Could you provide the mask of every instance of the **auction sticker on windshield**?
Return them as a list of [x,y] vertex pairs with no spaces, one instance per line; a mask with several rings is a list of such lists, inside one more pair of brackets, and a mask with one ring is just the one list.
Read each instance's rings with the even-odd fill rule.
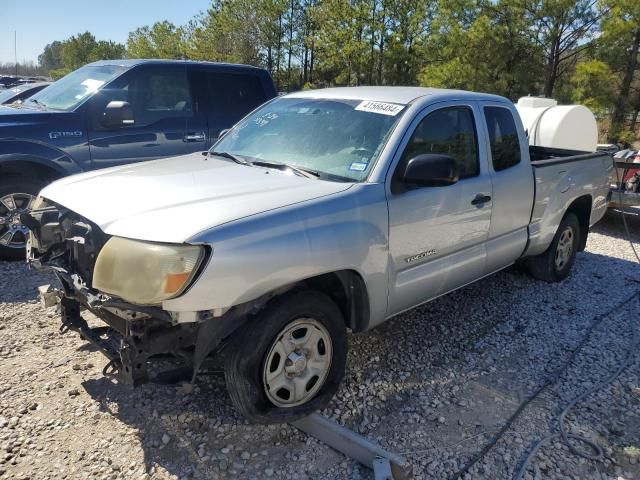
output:
[[381,114],[391,116],[396,116],[405,106],[391,103],[374,101],[362,101],[359,105],[355,107],[355,110]]

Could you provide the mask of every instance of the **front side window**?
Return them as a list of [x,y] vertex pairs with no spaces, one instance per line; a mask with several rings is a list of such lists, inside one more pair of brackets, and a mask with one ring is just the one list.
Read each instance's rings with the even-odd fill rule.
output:
[[70,73],[34,95],[25,102],[25,105],[63,111],[72,111],[87,98],[97,92],[106,84],[124,72],[126,68],[121,66],[113,65],[107,65],[99,66],[87,65]]
[[506,108],[498,107],[485,107],[484,110],[489,136],[492,158],[493,167],[495,171],[499,171],[509,168],[518,164],[521,156],[519,139],[515,123],[511,111]]
[[288,164],[350,181],[363,181],[371,170],[404,109],[403,105],[389,103],[357,100],[290,98],[277,99],[265,105],[240,122],[213,147],[212,151],[225,152],[244,157],[250,161],[258,160]]
[[155,68],[139,68],[132,71],[104,89],[94,103],[95,115],[95,121],[99,120],[106,105],[111,101],[123,101],[128,102],[133,113],[134,126],[149,126],[166,119],[175,118],[187,118],[192,116],[193,107],[187,75],[185,69]]
[[456,162],[460,179],[476,176],[479,172],[478,147],[473,115],[471,109],[467,107],[451,107],[437,110],[427,115],[416,128],[406,147],[399,165],[400,170],[411,159],[421,154],[439,154],[451,156]]

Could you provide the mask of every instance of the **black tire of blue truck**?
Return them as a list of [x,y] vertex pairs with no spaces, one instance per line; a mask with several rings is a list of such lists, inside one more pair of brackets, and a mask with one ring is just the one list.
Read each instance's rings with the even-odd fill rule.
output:
[[[8,176],[0,179],[0,199],[5,198],[10,195],[27,194],[36,197],[39,192],[48,182],[37,179],[29,179],[19,176]],[[0,260],[21,260],[25,259],[25,250],[24,246],[20,247],[3,245],[0,245]],[[3,218],[4,222],[0,223],[0,238],[13,226],[8,224],[8,211],[4,203],[0,207],[0,214]],[[21,240],[24,236],[20,235],[17,240]]]
[[[341,311],[327,295],[317,291],[305,290],[285,294],[270,301],[264,309],[250,318],[234,334],[222,353],[225,360],[225,377],[227,388],[233,405],[242,415],[254,423],[267,424],[285,423],[297,420],[326,407],[336,393],[344,376],[348,346],[346,328]],[[263,375],[267,367],[266,360],[281,332],[298,319],[314,318],[319,322],[330,337],[331,347],[331,363],[325,378],[314,396],[304,403],[296,406],[277,406],[268,398]]]
[[[550,283],[562,281],[568,276],[575,262],[576,255],[579,248],[582,232],[577,216],[572,212],[567,212],[561,222],[551,244],[546,251],[539,255],[527,259],[528,271],[534,278],[545,281]],[[567,255],[565,261],[558,265],[557,258],[562,240],[567,238],[570,235],[570,254]]]

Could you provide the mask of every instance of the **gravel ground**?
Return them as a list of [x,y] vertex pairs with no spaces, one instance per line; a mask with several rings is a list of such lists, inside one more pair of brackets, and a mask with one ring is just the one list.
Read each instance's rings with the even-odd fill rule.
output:
[[[471,459],[517,408],[570,355],[596,314],[607,311],[640,288],[640,270],[625,239],[619,216],[610,213],[592,230],[586,252],[579,254],[571,277],[561,284],[545,284],[511,269],[402,315],[368,333],[351,336],[348,371],[339,394],[325,414],[406,457],[413,466],[416,478],[448,478]],[[232,409],[220,373],[204,376],[190,395],[178,387],[149,385],[133,390],[101,376],[106,360],[74,334],[60,335],[54,312],[43,310],[36,300],[36,286],[50,281],[48,276],[29,271],[21,263],[0,263],[0,478],[25,479],[84,478],[232,478],[371,479],[370,471],[290,426],[250,426]],[[638,353],[640,307],[637,302],[619,308],[598,325],[568,370],[530,405],[495,446],[464,478],[510,479],[534,443],[557,429],[557,415],[569,401],[606,378],[622,364],[629,350]],[[595,462],[576,457],[557,438],[543,445],[524,478],[583,479],[640,479],[640,353],[613,383],[578,403],[566,418],[569,432],[593,439],[604,448],[605,461]],[[636,240],[640,240],[640,214],[628,218]]]

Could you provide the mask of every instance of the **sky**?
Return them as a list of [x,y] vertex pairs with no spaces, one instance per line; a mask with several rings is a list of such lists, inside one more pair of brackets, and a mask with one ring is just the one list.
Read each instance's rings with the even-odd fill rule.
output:
[[14,62],[14,31],[17,31],[17,62],[30,61],[36,62],[45,45],[56,40],[63,40],[71,36],[88,30],[99,40],[111,40],[125,44],[129,32],[144,25],[150,25],[158,21],[168,20],[177,25],[183,25],[200,12],[207,10],[211,0],[13,0],[0,0],[0,63]]

